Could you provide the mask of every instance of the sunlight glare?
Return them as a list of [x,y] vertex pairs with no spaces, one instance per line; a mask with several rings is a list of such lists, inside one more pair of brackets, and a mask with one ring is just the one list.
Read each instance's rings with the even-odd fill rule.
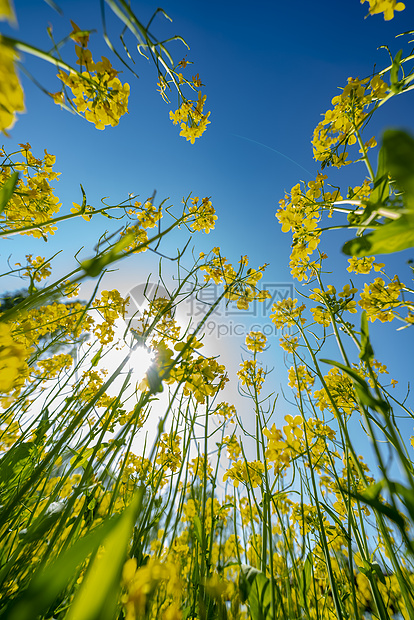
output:
[[133,378],[140,382],[144,378],[146,373],[151,365],[154,361],[154,352],[148,348],[144,346],[138,346],[134,349],[132,349],[129,358],[129,369],[131,369]]

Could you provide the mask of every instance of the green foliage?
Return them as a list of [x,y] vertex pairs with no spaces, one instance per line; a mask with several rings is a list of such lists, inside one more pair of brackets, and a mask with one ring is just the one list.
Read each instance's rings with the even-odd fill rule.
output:
[[81,586],[76,594],[67,616],[68,620],[109,620],[113,618],[117,607],[122,569],[125,562],[129,544],[138,513],[141,508],[143,490],[138,490],[131,502],[111,529],[102,540],[103,553],[97,552],[90,564]]
[[[365,214],[371,213],[375,208],[377,212],[383,207],[387,208],[388,221],[377,226],[374,231],[349,241],[344,245],[343,250],[345,254],[359,257],[374,254],[382,254],[395,253],[414,246],[414,139],[405,132],[397,130],[387,130],[384,134],[382,147],[379,152],[378,169],[373,190]],[[396,186],[402,191],[403,207],[395,207],[387,201],[389,190],[389,178],[394,181]]]
[[15,190],[19,177],[19,173],[15,170],[8,179],[3,185],[0,189],[0,213],[2,213],[7,205]]
[[239,586],[243,602],[248,601],[252,620],[273,620],[271,588],[272,588],[270,581],[262,572],[250,566],[242,566],[240,571]]
[[[14,601],[6,607],[1,615],[12,620],[30,620],[38,615],[43,614],[51,607],[59,594],[73,582],[75,576],[79,575],[80,569],[91,553],[97,553],[100,545],[114,532],[117,539],[124,529],[125,518],[122,514],[114,517],[96,528],[77,541],[46,568],[40,567],[33,577],[27,589]],[[101,602],[106,593],[99,586],[98,591],[94,591],[86,609],[88,611],[95,601]],[[120,526],[122,518],[124,523]],[[114,539],[110,538],[110,543]]]

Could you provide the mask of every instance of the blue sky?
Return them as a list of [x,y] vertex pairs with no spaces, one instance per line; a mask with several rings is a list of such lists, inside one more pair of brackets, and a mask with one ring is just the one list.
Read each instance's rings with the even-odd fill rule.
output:
[[[207,97],[206,109],[211,110],[211,124],[203,137],[190,146],[169,119],[169,110],[176,108],[173,94],[170,108],[156,91],[156,76],[153,66],[135,53],[139,81],[125,71],[120,77],[131,84],[129,115],[122,118],[118,127],[101,132],[74,115],[63,112],[24,76],[27,113],[20,116],[9,138],[2,139],[6,149],[13,150],[18,142],[31,142],[34,154],[42,154],[44,148],[57,157],[55,169],[63,173],[55,191],[63,203],[62,214],[81,201],[79,182],[84,186],[90,204],[98,205],[101,198],[108,195],[113,203],[124,200],[130,191],[148,198],[156,189],[159,200],[167,197],[176,205],[191,192],[199,196],[210,196],[219,218],[215,232],[193,238],[196,252],[220,246],[224,255],[235,262],[246,253],[253,267],[269,262],[266,280],[273,282],[292,282],[288,267],[291,234],[283,234],[275,217],[279,199],[299,180],[313,180],[318,169],[312,158],[311,137],[315,126],[349,76],[361,78],[388,64],[387,52],[376,48],[387,43],[394,55],[401,46],[395,35],[414,27],[414,9],[411,3],[389,23],[380,16],[366,17],[368,4],[362,5],[357,0],[275,1],[212,1],[208,3],[166,0],[160,4],[173,20],[172,24],[159,15],[151,30],[161,38],[181,34],[190,46],[189,52],[178,42],[170,48],[177,61],[186,55],[194,64],[185,75],[200,74]],[[42,0],[14,0],[19,26],[16,31],[3,24],[5,33],[47,50],[50,45],[45,28],[51,22],[56,41],[71,32],[69,18],[85,29],[96,29],[90,44],[95,56],[111,54],[102,39],[99,1],[64,0],[58,3],[65,13],[62,18]],[[48,256],[63,248],[56,262],[56,276],[73,267],[73,254],[83,245],[86,257],[108,222],[103,219],[91,224],[78,219],[60,228],[60,233],[46,244],[25,238],[3,241],[2,261],[12,253],[17,262],[27,252]],[[396,332],[396,323],[372,327],[376,356],[389,364],[391,373],[404,387],[411,378],[411,370],[401,351],[413,350],[413,329]],[[105,288],[117,287],[124,294],[158,268],[154,256],[141,254],[120,265],[119,271],[108,276]],[[373,134],[380,138],[382,128],[396,126],[413,131],[413,101],[411,92],[383,107],[372,124]],[[326,235],[321,247],[329,256],[330,282],[341,287],[347,282],[347,259],[339,250],[347,236],[337,232]],[[26,56],[23,63],[51,92],[60,88],[52,67]],[[329,170],[329,179],[343,188],[363,182],[366,173],[362,163],[337,172]],[[410,251],[385,259],[390,277],[396,273],[410,285],[410,271],[406,262],[414,253]],[[276,383],[284,383],[282,357],[274,343],[267,360],[275,369]],[[145,1],[131,3],[138,17],[145,23],[159,4]],[[241,339],[216,343],[224,356],[239,346]],[[188,240],[184,233],[167,246],[172,250]],[[110,18],[110,28],[114,43],[121,28]],[[66,58],[74,63],[72,44],[68,44]],[[2,287],[12,290],[14,283],[8,279]],[[363,276],[355,276],[356,285],[361,286]]]

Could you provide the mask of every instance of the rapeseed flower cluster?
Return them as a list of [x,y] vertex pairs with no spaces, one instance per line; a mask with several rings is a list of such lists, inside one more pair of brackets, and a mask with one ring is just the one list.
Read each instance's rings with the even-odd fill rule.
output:
[[233,423],[235,422],[236,410],[235,406],[230,404],[226,402],[222,402],[215,408],[214,413],[216,415],[221,416],[226,420]]
[[[216,359],[210,358],[199,357],[195,359],[191,356],[171,370],[168,381],[170,382],[175,381],[182,383],[184,396],[188,396],[193,395],[198,403],[203,404],[206,402],[206,398],[212,397],[225,387],[228,380],[227,373],[224,365],[218,363]],[[183,343],[178,343],[179,347]]]
[[[122,84],[118,77],[119,72],[114,69],[107,57],[101,57],[101,61],[93,62],[91,51],[86,47],[88,42],[83,36],[81,43],[75,43],[75,51],[78,58],[77,64],[86,69],[77,73],[74,69],[68,74],[61,70],[57,75],[65,87],[71,90],[72,98],[66,95],[73,107],[98,129],[103,130],[107,126],[117,126],[122,115],[128,113],[128,102],[130,87],[128,83]],[[65,93],[61,91],[52,96],[58,105],[64,101]],[[75,24],[75,37],[78,30]]]
[[298,346],[298,337],[294,336],[290,336],[284,335],[283,337],[279,339],[279,343],[282,349],[288,353],[294,353],[296,350]]
[[282,225],[282,231],[287,232],[292,229],[292,250],[289,263],[291,270],[292,276],[300,281],[308,279],[307,272],[310,266],[310,256],[319,246],[321,231],[318,226],[321,216],[319,198],[322,198],[323,204],[328,205],[341,198],[338,190],[332,193],[324,190],[324,184],[328,176],[318,173],[316,180],[308,183],[306,191],[303,191],[299,183],[292,188],[290,195],[286,194],[284,198],[279,203],[280,207],[276,214],[279,221]]
[[190,221],[189,226],[194,231],[204,231],[207,235],[215,226],[215,222],[218,218],[215,214],[215,210],[210,199],[206,197],[200,201],[198,197],[191,198],[192,205],[189,207],[187,221]]
[[275,476],[284,476],[288,473],[289,469],[293,463],[291,450],[289,448],[286,440],[281,430],[277,428],[274,423],[270,429],[265,427],[263,430],[263,434],[267,439],[267,443],[265,451],[266,460],[269,464],[273,464]]
[[177,470],[181,464],[182,456],[180,448],[181,437],[178,435],[172,435],[165,433],[160,438],[158,449],[158,453],[156,459],[156,464],[162,468],[168,469],[172,472],[178,471]]
[[171,300],[162,297],[158,297],[149,301],[149,307],[144,309],[140,316],[131,317],[135,324],[128,323],[132,332],[146,340],[151,348],[157,351],[158,364],[164,365],[167,362],[171,361],[172,352],[169,348],[167,353],[167,343],[175,345],[180,339],[180,329],[175,319]]
[[[292,231],[292,249],[290,260],[291,275],[299,281],[307,281],[310,275],[314,275],[320,264],[311,261],[310,257],[319,246],[322,230],[318,227],[324,211],[328,211],[328,217],[332,217],[333,211],[338,209],[338,205],[349,201],[343,199],[338,188],[334,188],[334,191],[327,191],[325,183],[328,177],[320,172],[317,176],[315,181],[311,181],[305,186],[299,183],[292,188],[290,194],[286,193],[283,199],[278,202],[280,207],[276,214],[277,218],[282,226],[282,232]],[[367,204],[371,191],[370,180],[365,179],[362,185],[349,188],[350,203],[357,204],[358,208]],[[322,252],[320,259],[325,259],[326,255]]]
[[226,447],[227,453],[227,457],[229,460],[236,461],[238,460],[242,453],[240,444],[235,435],[234,434],[231,436],[227,436],[223,438],[223,443]]
[[244,385],[248,388],[253,388],[253,391],[257,392],[257,394],[260,394],[263,384],[265,380],[266,376],[264,369],[260,366],[257,360],[253,359],[254,360],[246,360],[240,364],[241,369],[237,373],[237,374],[243,385]]
[[[16,72],[15,63],[18,58],[17,54],[13,48],[5,45],[0,34],[0,131],[8,135],[6,130],[12,128],[16,119],[16,112],[24,112],[25,108],[24,103],[24,94],[18,77]],[[12,3],[8,0],[2,0],[0,7],[0,20],[6,20],[13,25],[17,23]]]
[[7,20],[9,23],[14,24],[16,23],[16,18],[13,6],[11,0],[2,0],[0,6],[0,20]]
[[404,285],[400,281],[396,275],[387,286],[382,278],[376,278],[372,283],[364,285],[364,290],[361,292],[359,304],[362,309],[366,311],[368,319],[372,322],[378,319],[381,322],[391,322],[397,315],[395,310],[404,305],[400,292],[404,289]]
[[[348,83],[342,90],[341,94],[336,96],[332,99],[333,109],[326,112],[324,118],[315,128],[312,142],[314,154],[314,158],[324,164],[329,163],[338,168],[351,162],[346,161],[348,156],[347,147],[356,143],[359,135],[359,131],[368,114],[366,110],[371,104],[380,100],[386,96],[389,90],[389,86],[378,74],[371,79],[348,78]],[[368,146],[375,146],[376,142],[369,142]],[[338,148],[343,147],[342,152],[338,154]]]
[[311,388],[315,381],[315,377],[311,374],[306,366],[302,364],[302,365],[290,367],[288,372],[289,376],[289,386],[296,389],[297,393],[303,390],[307,391]]
[[37,159],[32,153],[30,144],[20,144],[19,155],[24,156],[22,161],[13,161],[12,156],[1,152],[4,158],[0,168],[0,183],[6,183],[12,172],[19,172],[22,176],[17,181],[16,190],[11,197],[0,216],[0,224],[3,230],[17,231],[21,229],[23,234],[46,239],[48,234],[53,235],[58,228],[48,223],[60,209],[61,204],[55,195],[51,182],[58,180],[59,174],[53,170],[56,158],[45,150],[44,158]]
[[[205,271],[204,277],[206,284],[212,280],[216,284],[224,283],[226,287],[224,294],[225,298],[231,301],[236,301],[237,309],[248,309],[249,305],[252,301],[256,301],[263,302],[270,297],[270,293],[266,290],[260,290],[257,285],[263,275],[266,265],[261,266],[256,270],[252,268],[248,269],[246,275],[241,276],[237,273],[232,265],[228,263],[226,257],[220,256],[220,248],[213,248],[213,258],[206,263],[200,266],[200,270]],[[242,268],[248,264],[248,257],[243,257],[241,262]],[[204,253],[199,257],[204,259]]]
[[73,342],[80,337],[82,333],[89,332],[94,323],[93,318],[86,313],[84,305],[78,302],[64,303],[55,302],[44,306],[32,309],[18,317],[15,322],[15,328],[19,338],[27,347],[38,346],[41,338],[47,335],[59,336],[60,341],[65,344]]
[[342,291],[337,295],[334,285],[328,285],[324,291],[316,287],[309,296],[309,298],[323,304],[323,306],[319,306],[310,309],[312,313],[315,322],[327,326],[331,323],[332,316],[341,317],[345,310],[353,314],[357,313],[356,303],[354,300],[354,295],[359,290],[346,284]]
[[306,320],[302,315],[302,313],[305,309],[304,303],[297,307],[298,300],[296,299],[287,298],[276,302],[273,306],[270,318],[277,328],[286,327],[291,327],[297,324],[298,322],[303,324]]
[[248,462],[243,460],[238,460],[231,465],[227,470],[223,477],[223,483],[228,479],[232,480],[233,486],[237,488],[240,482],[246,486],[252,488],[256,488],[261,484],[264,471],[264,464],[260,461],[257,460]]
[[120,464],[120,469],[122,469],[121,479],[124,485],[131,485],[130,491],[132,492],[138,482],[148,483],[152,475],[153,465],[149,459],[141,456],[139,456],[132,452],[129,452],[124,462]]
[[353,384],[350,378],[337,368],[332,368],[323,378],[326,387],[314,391],[314,396],[316,405],[323,412],[326,408],[334,414],[337,407],[344,415],[349,415],[357,408],[358,403]]
[[66,372],[73,364],[73,358],[71,355],[62,353],[54,355],[54,356],[37,362],[38,370],[37,372],[44,375],[47,380],[54,378],[61,372]]
[[262,352],[266,346],[267,340],[266,336],[260,332],[255,332],[253,331],[246,335],[246,345],[248,349],[254,353]]
[[191,144],[195,144],[195,139],[202,136],[210,122],[209,120],[210,112],[204,113],[204,107],[206,99],[206,95],[202,96],[199,90],[197,101],[185,100],[175,112],[170,111],[170,118],[173,122],[174,125],[179,124],[181,129],[180,135],[186,138]]
[[353,257],[348,259],[349,265],[346,270],[351,273],[352,272],[359,274],[369,274],[373,266],[375,271],[380,271],[385,265],[382,263],[375,263],[375,257],[366,256],[361,258]]
[[118,291],[115,289],[111,291],[102,291],[100,298],[96,298],[93,303],[93,308],[96,309],[103,320],[94,326],[93,331],[94,335],[98,338],[101,344],[107,344],[113,342],[115,333],[115,324],[117,320],[124,317],[127,300],[122,297]]
[[38,256],[34,259],[32,255],[26,255],[27,266],[26,267],[26,271],[23,272],[23,277],[29,277],[34,282],[39,282],[45,279],[51,275],[51,262],[46,261],[44,257]]
[[[133,208],[126,210],[129,218],[137,220],[137,223],[130,226],[126,226],[121,232],[121,239],[129,241],[123,244],[123,252],[141,253],[146,251],[149,241],[147,230],[154,228],[163,216],[162,206],[156,207],[152,204],[151,200],[147,200],[143,206],[141,202],[135,201]],[[85,218],[90,216],[86,214]]]
[[[173,84],[178,91],[179,106],[176,111],[170,111],[169,115],[174,125],[180,124],[180,135],[186,138],[192,144],[204,133],[210,121],[208,120],[211,112],[204,112],[204,107],[207,96],[202,94],[201,89],[204,85],[198,73],[190,79],[185,78],[181,70],[193,63],[183,58],[175,67],[167,68],[164,75],[159,73],[157,86],[160,94],[165,102],[170,102],[167,92]],[[183,93],[183,86],[188,87],[193,91],[197,93],[197,100],[186,98]],[[161,65],[165,66],[164,61]]]

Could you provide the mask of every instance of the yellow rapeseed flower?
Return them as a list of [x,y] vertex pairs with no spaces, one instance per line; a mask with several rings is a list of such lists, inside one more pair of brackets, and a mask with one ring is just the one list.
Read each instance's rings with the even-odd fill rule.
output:
[[403,11],[405,8],[405,4],[396,0],[361,0],[361,4],[368,1],[370,6],[369,9],[369,14],[372,15],[377,14],[384,13],[384,20],[388,21],[394,19],[394,11]]
[[4,323],[0,323],[0,392],[7,393],[14,389],[17,385],[20,376],[21,379],[23,369],[27,366],[26,361],[29,355],[29,351],[23,344],[16,342],[12,335],[10,327]]
[[17,56],[15,50],[3,44],[2,39],[0,34],[0,130],[7,135],[7,130],[12,128],[16,120],[16,112],[23,112],[25,111],[23,90],[16,72],[15,63]]
[[267,340],[266,336],[262,333],[258,331],[257,332],[251,331],[246,337],[246,345],[249,350],[255,353],[263,351],[266,345]]
[[[80,114],[84,115],[85,119],[95,124],[96,129],[104,130],[107,125],[115,126],[119,123],[120,117],[128,112],[128,100],[130,89],[129,83],[122,84],[117,76],[118,72],[113,68],[109,60],[105,57],[101,57],[101,61],[94,63],[90,50],[76,44],[75,49],[78,59],[77,63],[87,69],[79,73],[72,71],[68,74],[60,70],[57,75],[61,82],[72,91],[73,98],[71,102]],[[55,103],[60,103],[61,99],[58,92],[54,97]]]
[[14,24],[16,23],[16,19],[14,10],[12,2],[9,0],[0,0],[0,20],[7,20],[9,23]]

